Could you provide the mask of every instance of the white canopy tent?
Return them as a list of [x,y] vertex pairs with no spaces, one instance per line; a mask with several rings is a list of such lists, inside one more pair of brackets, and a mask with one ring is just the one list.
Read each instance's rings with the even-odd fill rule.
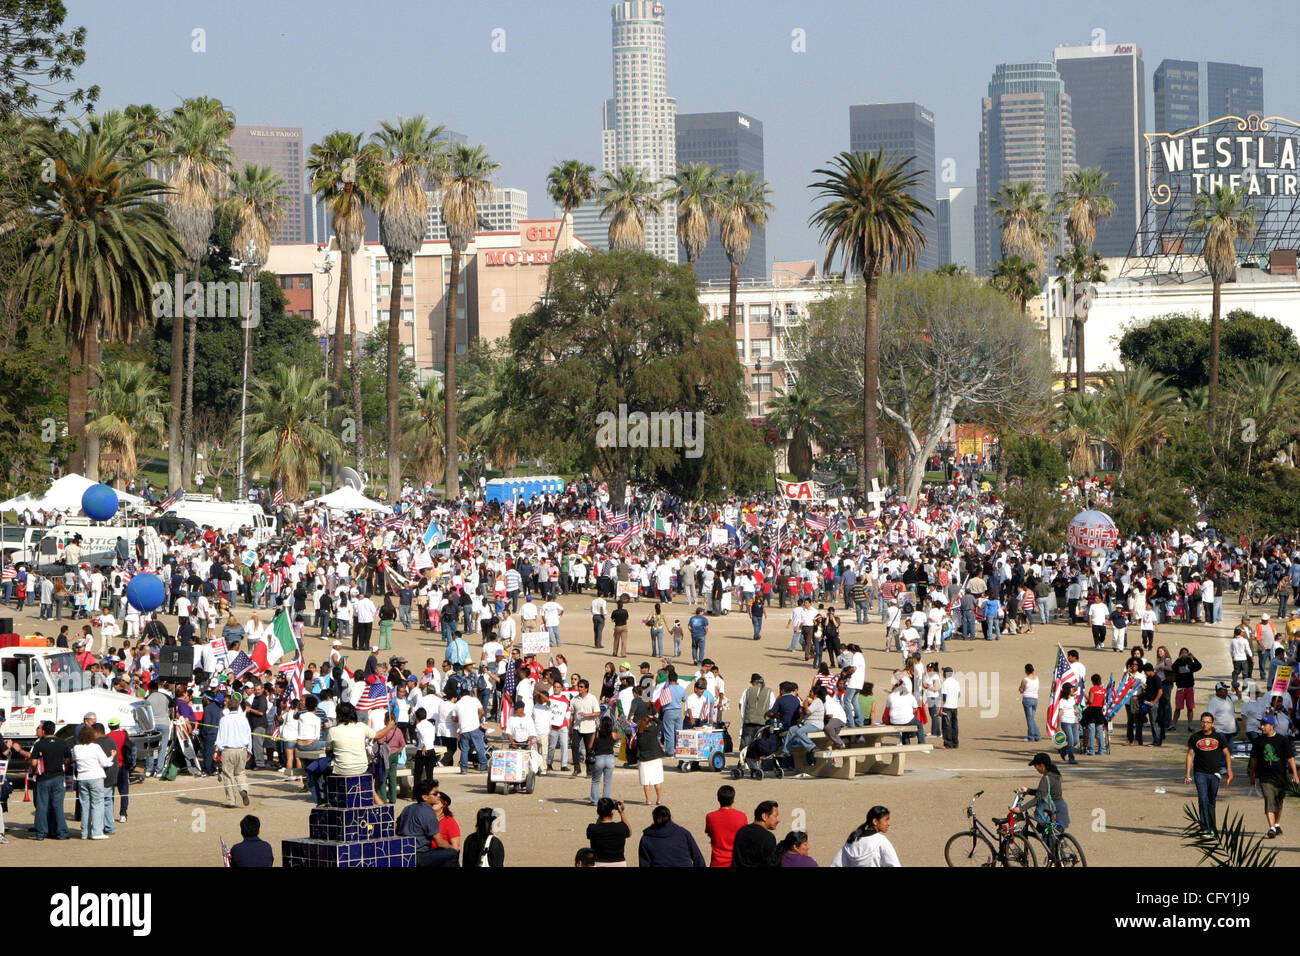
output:
[[374,511],[388,513],[392,513],[392,508],[381,503],[367,498],[359,491],[349,486],[343,486],[328,494],[305,502],[305,506],[310,507],[320,506],[339,511]]
[[[15,511],[20,513],[26,509],[65,512],[79,512],[84,491],[97,483],[79,474],[71,473],[57,479],[44,494],[26,493],[0,503],[0,512]],[[116,490],[121,506],[134,507],[144,507],[146,503],[143,498]]]

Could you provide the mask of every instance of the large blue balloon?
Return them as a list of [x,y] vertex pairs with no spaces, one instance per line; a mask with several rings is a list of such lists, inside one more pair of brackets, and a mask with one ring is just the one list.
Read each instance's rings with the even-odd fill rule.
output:
[[117,512],[119,504],[118,496],[113,488],[102,483],[90,486],[83,494],[82,503],[82,509],[85,515],[93,520],[100,521],[110,520]]
[[156,575],[143,573],[132,577],[126,588],[126,596],[132,607],[143,613],[151,612],[164,604],[166,597],[166,591],[163,583]]

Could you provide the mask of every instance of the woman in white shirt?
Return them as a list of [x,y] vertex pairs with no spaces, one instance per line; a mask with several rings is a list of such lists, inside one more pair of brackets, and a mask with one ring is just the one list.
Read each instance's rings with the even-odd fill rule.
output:
[[82,807],[81,839],[109,839],[103,832],[106,794],[104,787],[106,767],[115,766],[116,761],[96,742],[95,730],[84,725],[77,734],[78,743],[73,749],[77,784]]
[[1025,675],[1019,686],[1027,727],[1026,741],[1037,741],[1041,739],[1035,720],[1035,716],[1039,698],[1039,679],[1032,664],[1025,664]]
[[877,805],[869,809],[866,821],[849,835],[844,846],[832,861],[831,867],[901,867],[901,862],[886,835],[890,826],[890,812],[886,807]]

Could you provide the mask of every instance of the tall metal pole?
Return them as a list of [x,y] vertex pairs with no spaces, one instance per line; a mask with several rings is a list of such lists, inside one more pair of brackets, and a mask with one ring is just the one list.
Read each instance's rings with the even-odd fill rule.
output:
[[[249,294],[245,300],[248,304],[241,322],[243,329],[243,367],[241,393],[240,439],[237,469],[237,501],[247,498],[245,463],[247,395],[250,333],[250,320],[254,309],[251,284],[249,277],[256,266],[252,260],[256,250],[251,238],[248,244],[247,257],[239,264]],[[260,311],[260,301],[257,306]]]

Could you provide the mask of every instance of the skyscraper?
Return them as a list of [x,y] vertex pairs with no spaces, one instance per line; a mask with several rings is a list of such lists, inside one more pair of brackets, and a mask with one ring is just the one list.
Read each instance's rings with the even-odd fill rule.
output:
[[[916,103],[891,103],[851,106],[849,111],[850,147],[851,151],[874,152],[884,150],[886,157],[894,161],[911,159],[906,172],[919,173],[918,179],[909,194],[933,213],[936,205],[935,146],[935,130],[933,113]],[[939,266],[938,227],[935,215],[922,215],[919,223],[926,241],[918,261],[919,269],[932,270]]]
[[1075,133],[1071,118],[1071,99],[1059,74],[1050,62],[997,65],[982,103],[982,125],[980,139],[980,165],[977,178],[977,199],[974,210],[976,263],[979,274],[990,273],[994,262],[1000,258],[1001,226],[989,207],[1001,185],[1031,182],[1050,199],[1061,187],[1064,176],[1076,170]]
[[272,243],[299,243],[307,240],[309,232],[304,195],[304,172],[303,135],[301,128],[236,125],[231,133],[230,144],[238,169],[249,163],[272,167],[284,182],[279,197],[284,213],[280,226],[272,237]]
[[1154,132],[1176,132],[1196,127],[1224,116],[1233,115],[1245,117],[1251,113],[1263,115],[1263,68],[1215,62],[1164,59],[1153,74]]
[[[676,158],[679,165],[703,162],[719,168],[722,173],[751,172],[764,179],[763,127],[761,121],[749,115],[733,112],[679,114],[676,118]],[[730,264],[714,227],[714,231],[694,268],[699,281],[728,281],[730,276]],[[753,228],[750,252],[738,268],[738,277],[744,279],[765,279],[767,275],[765,228]],[[686,261],[685,249],[679,245],[679,261]]]
[[[508,232],[518,230],[520,220],[528,219],[528,194],[524,190],[508,187],[494,187],[489,196],[478,200],[478,231],[489,232]],[[427,192],[428,204],[426,223],[425,241],[440,241],[447,239],[446,226],[442,219],[440,198],[437,192],[431,190]]]
[[947,197],[936,200],[936,222],[938,233],[938,265],[953,264],[964,267],[973,273],[977,268],[975,249],[975,216],[976,188],[968,187],[948,187]]
[[1100,167],[1115,186],[1111,194],[1116,206],[1115,215],[1099,222],[1094,247],[1103,257],[1124,257],[1134,250],[1144,205],[1142,195],[1145,188],[1145,76],[1141,49],[1133,43],[1063,46],[1054,50],[1054,62],[1071,100],[1077,163],[1080,168]]
[[[675,99],[667,96],[663,4],[657,0],[621,0],[612,6],[613,97],[605,102],[602,147],[602,168],[612,172],[625,165],[635,166],[652,181],[659,181],[676,171]],[[678,262],[674,205],[666,202],[660,215],[646,217],[646,250],[672,263]]]

